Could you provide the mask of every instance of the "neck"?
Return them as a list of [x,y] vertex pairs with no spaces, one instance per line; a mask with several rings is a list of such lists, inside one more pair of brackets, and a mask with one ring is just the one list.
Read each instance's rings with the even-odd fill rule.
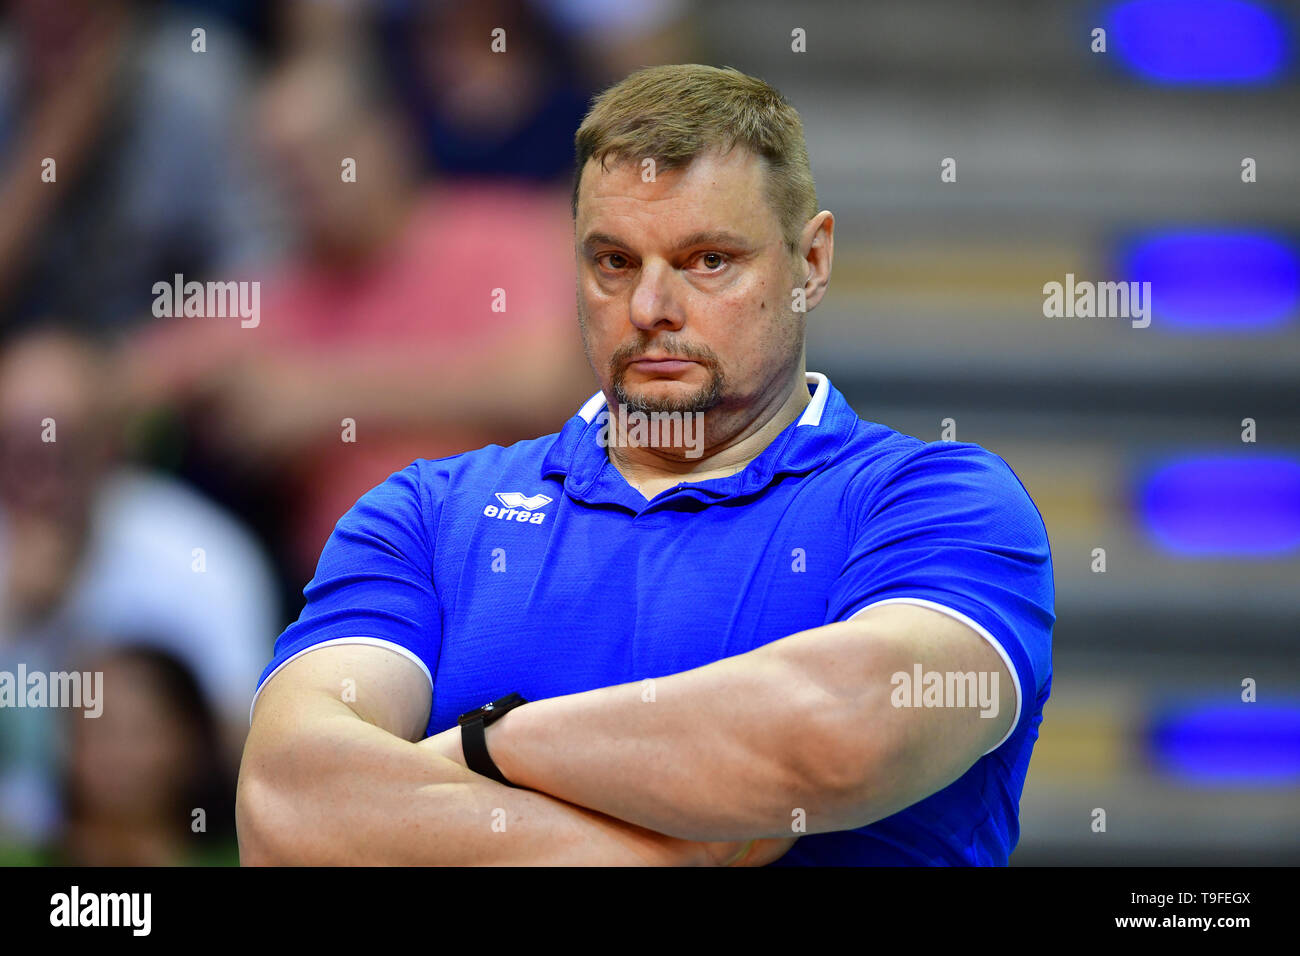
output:
[[[769,401],[756,409],[751,407],[738,414],[719,407],[703,415],[703,438],[697,438],[697,444],[667,444],[660,442],[643,447],[627,436],[632,423],[622,420],[611,407],[609,459],[630,484],[648,499],[679,483],[702,481],[729,476],[740,472],[764,450],[789,424],[797,419],[810,402],[806,373],[802,363],[783,389],[776,390]],[[668,429],[662,429],[658,437],[663,439]],[[694,416],[686,412],[682,417],[689,420]]]

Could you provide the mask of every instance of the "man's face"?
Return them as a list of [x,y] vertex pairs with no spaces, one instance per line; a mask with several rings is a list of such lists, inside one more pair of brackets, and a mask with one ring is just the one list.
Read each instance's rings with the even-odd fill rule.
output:
[[766,171],[759,157],[741,147],[725,155],[713,150],[702,154],[684,169],[659,170],[652,182],[645,182],[640,162],[612,163],[607,171],[589,160],[581,178],[576,226],[579,319],[588,358],[603,389],[634,410],[696,412],[718,408],[733,412],[759,404],[785,387],[802,350],[802,317],[791,310],[793,288],[805,278],[794,274],[798,261],[785,247],[779,221],[766,199]]
[[[90,506],[100,474],[110,457],[109,424],[103,410],[112,405],[110,377],[87,350],[60,338],[39,335],[14,344],[0,360],[0,503],[17,512],[62,518],[81,515]],[[55,422],[57,441],[45,441],[43,421],[48,417]]]

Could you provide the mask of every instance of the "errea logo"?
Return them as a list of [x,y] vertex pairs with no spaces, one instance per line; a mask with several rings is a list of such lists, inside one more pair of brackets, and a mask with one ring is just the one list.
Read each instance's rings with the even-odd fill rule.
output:
[[547,515],[537,510],[552,502],[553,499],[545,495],[539,494],[528,497],[516,492],[494,494],[504,507],[488,504],[482,513],[487,517],[537,524],[541,524]]

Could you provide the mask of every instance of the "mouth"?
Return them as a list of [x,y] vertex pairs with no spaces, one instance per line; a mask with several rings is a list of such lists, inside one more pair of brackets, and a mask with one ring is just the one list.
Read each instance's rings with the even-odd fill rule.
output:
[[630,362],[628,367],[643,373],[656,374],[671,374],[684,371],[698,363],[691,360],[672,357],[655,357],[651,356],[637,359]]

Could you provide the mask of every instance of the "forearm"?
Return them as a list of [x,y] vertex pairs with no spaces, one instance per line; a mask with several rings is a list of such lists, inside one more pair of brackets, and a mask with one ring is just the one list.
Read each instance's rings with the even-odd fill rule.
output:
[[[10,153],[13,158],[0,179],[0,206],[6,213],[0,220],[0,302],[11,290],[39,239],[39,231],[60,202],[65,200],[70,185],[74,185],[87,160],[94,156],[93,144],[107,114],[105,103],[115,90],[114,73],[120,60],[116,34],[125,21],[118,10],[88,12],[80,37],[69,39],[81,48],[70,60],[57,84],[38,94],[35,106]],[[55,160],[55,178],[47,183],[42,179],[47,159]]]
[[345,704],[333,700],[331,713],[305,721],[271,719],[254,726],[240,779],[237,807],[242,857],[246,863],[338,865],[686,865],[715,862],[707,848],[655,834],[543,794],[506,787],[472,773],[416,743],[407,742],[358,718]]
[[832,787],[824,769],[835,760],[827,747],[828,693],[812,675],[800,669],[781,640],[748,653],[654,680],[652,684],[632,683],[534,702],[509,713],[488,731],[488,745],[495,761],[510,780],[646,827],[686,839],[713,840],[790,835],[796,819],[825,819]]
[[[875,609],[857,618],[799,632],[746,653],[653,681],[654,695],[644,694],[642,684],[628,684],[531,703],[512,711],[487,730],[488,750],[509,780],[657,831],[689,839],[732,839],[744,834],[789,834],[792,820],[802,820],[806,834],[857,828],[896,813],[956,780],[1011,727],[1017,705],[1014,680],[991,646],[965,624],[931,610],[897,605]],[[917,668],[954,675],[993,675],[994,706],[908,707],[894,701],[895,677]]]

